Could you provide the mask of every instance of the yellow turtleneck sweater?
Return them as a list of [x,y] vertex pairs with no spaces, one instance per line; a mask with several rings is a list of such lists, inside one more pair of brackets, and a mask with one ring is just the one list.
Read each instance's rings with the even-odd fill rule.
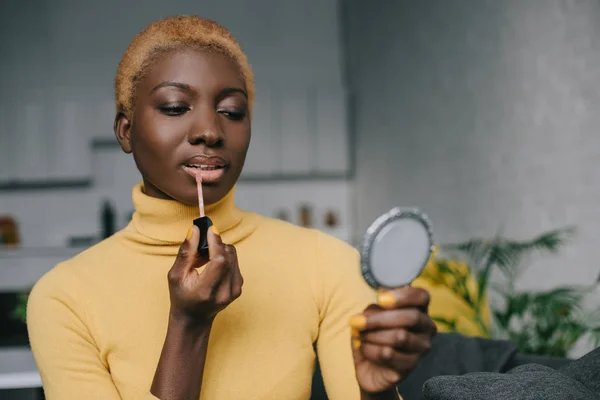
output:
[[[351,352],[349,318],[375,300],[375,294],[364,282],[359,271],[358,253],[347,244],[321,233],[242,211],[235,207],[233,191],[220,202],[207,208],[207,213],[221,233],[224,242],[235,245],[238,251],[239,265],[245,282],[242,296],[217,315],[211,334],[203,381],[201,398],[210,400],[263,399],[309,399],[316,346],[327,391],[331,400],[359,399]],[[108,400],[153,399],[149,391],[165,337],[169,307],[167,273],[173,263],[179,247],[198,212],[197,208],[145,196],[140,183],[133,190],[135,213],[129,226],[106,240],[52,269],[33,287],[28,304],[28,327],[32,349],[40,371],[47,400],[95,399]]]

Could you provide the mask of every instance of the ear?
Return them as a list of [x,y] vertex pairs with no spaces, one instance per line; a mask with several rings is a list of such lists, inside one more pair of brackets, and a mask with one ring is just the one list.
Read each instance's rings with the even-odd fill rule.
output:
[[123,151],[128,154],[132,153],[131,144],[131,123],[124,113],[120,112],[116,115],[114,122],[113,129],[116,137]]

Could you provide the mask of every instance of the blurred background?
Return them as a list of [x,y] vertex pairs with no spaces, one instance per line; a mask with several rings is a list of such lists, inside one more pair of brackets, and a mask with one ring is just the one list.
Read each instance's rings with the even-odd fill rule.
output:
[[[121,152],[113,136],[113,78],[122,53],[135,34],[155,19],[176,14],[195,14],[216,20],[232,32],[249,56],[256,78],[257,96],[252,129],[253,137],[247,164],[237,191],[237,203],[243,208],[328,232],[356,246],[371,221],[394,206],[417,206],[430,215],[438,243],[455,243],[477,238],[505,237],[520,241],[572,225],[577,233],[559,252],[534,258],[514,283],[519,290],[543,291],[566,285],[590,285],[599,274],[596,249],[600,244],[600,55],[600,2],[593,0],[450,0],[390,1],[326,0],[136,1],[2,0],[0,4],[0,222],[2,229],[0,256],[0,291],[11,296],[30,287],[44,272],[128,223],[132,211],[131,188],[140,178],[131,157]],[[18,328],[4,328],[4,343],[18,342]],[[580,354],[591,345],[569,348],[570,354]],[[11,309],[15,302],[4,296],[3,311]],[[600,300],[592,295],[591,308],[599,308]]]

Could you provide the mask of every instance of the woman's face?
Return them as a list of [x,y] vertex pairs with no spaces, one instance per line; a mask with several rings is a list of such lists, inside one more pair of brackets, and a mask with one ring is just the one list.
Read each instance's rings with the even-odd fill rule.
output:
[[212,204],[223,198],[233,187],[241,172],[249,145],[251,132],[246,89],[236,64],[220,53],[201,50],[186,49],[169,52],[158,58],[136,86],[136,95],[132,120],[128,121],[125,116],[118,116],[115,123],[115,132],[124,152],[132,152],[137,166],[143,177],[146,194],[155,197],[175,200],[190,205],[198,203],[194,173],[198,168],[202,171],[204,200],[206,204]]

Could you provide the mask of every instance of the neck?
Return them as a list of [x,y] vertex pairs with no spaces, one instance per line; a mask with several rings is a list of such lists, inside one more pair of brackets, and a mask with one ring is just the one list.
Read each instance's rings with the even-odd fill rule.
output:
[[[194,219],[199,217],[199,205],[192,206],[180,203],[174,200],[154,197],[146,194],[143,183],[139,183],[133,189],[133,202],[135,209],[130,228],[149,244],[164,245],[181,243],[185,237],[187,231],[192,224]],[[224,242],[234,244],[250,234],[254,229],[256,221],[255,215],[241,210],[235,206],[235,187],[221,200],[205,207],[205,212],[221,234]]]

